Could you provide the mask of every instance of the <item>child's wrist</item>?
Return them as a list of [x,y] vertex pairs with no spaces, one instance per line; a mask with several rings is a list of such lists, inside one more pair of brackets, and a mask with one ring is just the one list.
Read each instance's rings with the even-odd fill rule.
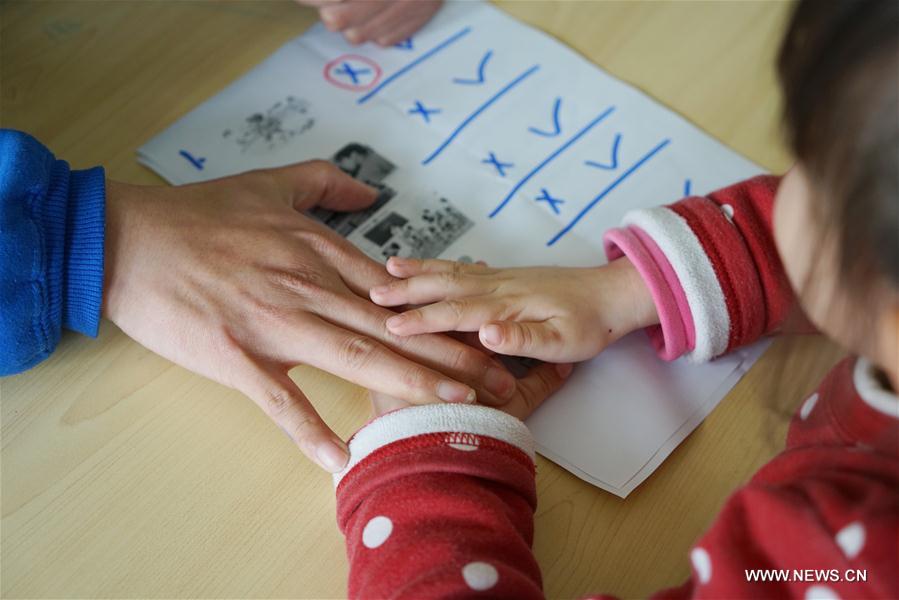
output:
[[614,290],[616,309],[614,313],[618,321],[618,328],[613,330],[616,340],[634,331],[659,324],[659,317],[654,299],[649,288],[640,273],[627,257],[621,257],[602,267],[614,275]]

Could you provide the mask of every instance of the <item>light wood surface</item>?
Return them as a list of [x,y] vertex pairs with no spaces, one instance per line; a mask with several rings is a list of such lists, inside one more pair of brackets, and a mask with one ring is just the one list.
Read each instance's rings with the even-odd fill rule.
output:
[[[347,570],[329,477],[309,464],[249,400],[154,356],[105,321],[98,341],[67,334],[51,359],[29,372],[2,380],[2,536],[0,540],[0,591],[4,597],[344,597]],[[162,183],[135,161],[135,148],[315,22],[315,13],[287,2],[6,2],[0,5],[0,125],[29,131],[78,168],[104,164],[111,178],[138,183]],[[633,597],[679,583],[689,574],[688,547],[710,523],[728,494],[782,447],[788,417],[839,354],[819,338],[780,339],[694,434],[626,502],[592,487],[547,461],[539,459],[536,549],[549,598],[568,598],[599,591]],[[762,166],[778,171],[790,164],[777,136],[778,100],[772,64],[789,5],[781,3],[500,2],[502,9],[551,33],[615,75],[633,83]],[[299,368],[293,374],[330,424],[347,436],[368,416],[365,397],[359,389],[311,369]]]

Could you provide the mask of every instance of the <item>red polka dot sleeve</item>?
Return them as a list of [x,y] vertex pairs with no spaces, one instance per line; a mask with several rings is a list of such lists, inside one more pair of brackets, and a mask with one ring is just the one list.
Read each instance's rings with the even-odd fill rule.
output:
[[524,600],[543,597],[540,571],[531,551],[536,500],[533,439],[521,421],[489,407],[448,405],[415,406],[384,415],[367,425],[350,440],[351,464],[336,477],[338,523],[346,538],[350,572],[348,589],[350,598],[407,598],[411,599],[483,597]]

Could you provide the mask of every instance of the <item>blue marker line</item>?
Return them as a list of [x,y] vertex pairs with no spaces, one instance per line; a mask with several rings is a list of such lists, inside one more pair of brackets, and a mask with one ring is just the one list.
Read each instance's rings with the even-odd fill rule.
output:
[[529,127],[528,131],[541,136],[548,137],[556,137],[561,131],[559,115],[562,98],[558,96],[555,100],[553,107],[553,112],[552,117],[554,130],[550,132],[541,130],[534,127]]
[[483,103],[464,120],[450,135],[446,140],[442,143],[426,158],[422,161],[421,165],[427,165],[437,157],[462,131],[482,113],[494,103],[511,90],[538,70],[540,65],[533,65],[507,84],[500,90]]
[[478,72],[477,79],[454,78],[452,81],[457,84],[470,85],[475,85],[484,83],[485,79],[485,68],[487,63],[491,57],[493,52],[492,50],[488,50],[480,62],[478,68]]
[[203,170],[206,159],[205,157],[195,157],[185,150],[181,149],[178,154],[187,160],[198,170]]
[[689,197],[691,194],[691,179],[686,179],[684,183],[683,197]]
[[493,219],[510,201],[520,188],[524,185],[535,175],[576,142],[596,125],[608,116],[615,110],[615,106],[611,106],[591,121],[529,172],[529,173],[518,182],[500,203],[488,216]]
[[388,85],[415,67],[445,48],[471,32],[472,27],[466,27],[461,30],[421,55],[383,80],[379,85],[357,100],[358,105],[366,102]]
[[656,146],[617,178],[604,189],[585,207],[561,230],[551,239],[547,242],[546,246],[552,246],[567,233],[602,200],[621,183],[640,168],[650,159],[670,143],[671,139],[665,139]]
[[600,163],[595,161],[585,161],[584,165],[609,170],[613,170],[617,168],[618,164],[618,151],[622,135],[623,134],[617,133],[614,139],[611,154],[611,160],[609,164]]

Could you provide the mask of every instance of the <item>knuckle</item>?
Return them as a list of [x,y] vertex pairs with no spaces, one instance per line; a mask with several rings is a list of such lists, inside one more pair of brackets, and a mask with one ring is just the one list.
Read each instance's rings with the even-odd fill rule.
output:
[[266,414],[275,419],[289,411],[294,402],[293,396],[286,389],[280,388],[266,390],[264,398],[264,403],[263,408]]
[[400,381],[402,387],[407,390],[421,390],[427,388],[428,384],[427,381],[428,377],[422,368],[409,368],[402,375]]
[[441,272],[439,275],[439,282],[446,288],[455,288],[461,281],[461,272],[454,270]]
[[321,159],[313,159],[306,163],[308,169],[309,169],[317,176],[325,178],[333,176],[339,172],[339,170],[335,165],[328,161]]
[[360,335],[355,336],[351,336],[341,343],[339,350],[339,360],[350,369],[358,369],[363,367],[370,362],[378,350],[378,345],[375,341]]
[[[319,271],[309,270],[280,271],[273,274],[272,279],[276,286],[293,294],[311,300],[320,299],[325,295],[326,287],[325,278]],[[264,310],[270,314],[274,312],[279,314],[284,312],[262,299]]]
[[298,232],[298,237],[307,247],[320,256],[335,256],[344,250],[344,242],[326,229],[317,227],[318,228],[309,229]]
[[512,337],[521,348],[532,348],[534,344],[534,338],[532,330],[525,326],[518,326],[513,329],[514,333]]
[[529,391],[524,391],[521,396],[523,406],[525,410],[526,414],[531,414],[538,404],[537,399],[534,394]]
[[459,300],[453,299],[445,301],[445,307],[456,323],[459,322],[465,314],[465,303]]
[[483,354],[473,348],[461,344],[458,349],[456,349],[448,362],[448,366],[454,371],[461,373],[479,373],[484,370],[484,366],[487,362]]

